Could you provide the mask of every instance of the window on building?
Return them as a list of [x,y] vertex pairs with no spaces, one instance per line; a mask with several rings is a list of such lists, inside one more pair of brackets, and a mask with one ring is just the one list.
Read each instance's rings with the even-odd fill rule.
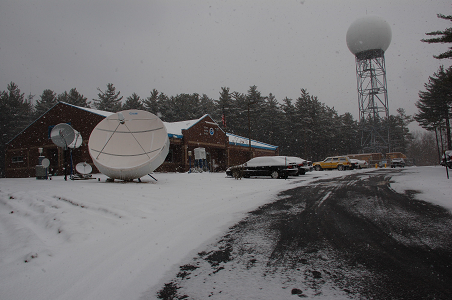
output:
[[12,163],[20,163],[24,162],[23,156],[14,156],[16,157],[12,157]]

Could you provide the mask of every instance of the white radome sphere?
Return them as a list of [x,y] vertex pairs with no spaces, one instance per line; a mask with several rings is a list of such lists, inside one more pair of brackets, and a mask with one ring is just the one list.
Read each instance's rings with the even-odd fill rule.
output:
[[391,29],[388,22],[377,16],[368,16],[355,20],[350,26],[346,35],[346,40],[349,50],[355,55],[363,51],[380,49],[386,51],[390,44],[392,36]]

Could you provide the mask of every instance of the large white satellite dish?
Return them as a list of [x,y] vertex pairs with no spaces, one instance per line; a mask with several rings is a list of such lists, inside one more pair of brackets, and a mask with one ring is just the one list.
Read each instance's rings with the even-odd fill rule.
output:
[[104,174],[113,179],[132,180],[146,175],[150,173],[160,166],[164,161],[169,151],[169,141],[166,128],[162,121],[158,117],[151,113],[146,111],[132,109],[116,113],[104,119],[95,127],[90,136],[88,144],[89,152],[95,166]]

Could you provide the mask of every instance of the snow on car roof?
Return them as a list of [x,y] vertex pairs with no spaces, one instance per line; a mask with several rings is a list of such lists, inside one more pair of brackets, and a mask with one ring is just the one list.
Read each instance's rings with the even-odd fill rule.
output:
[[307,161],[307,160],[297,157],[287,156],[286,159],[287,157],[287,161],[294,163],[303,163]]
[[257,157],[253,158],[246,163],[245,165],[250,167],[265,166],[284,166],[292,162],[285,158],[287,157],[279,156],[264,156],[260,157]]

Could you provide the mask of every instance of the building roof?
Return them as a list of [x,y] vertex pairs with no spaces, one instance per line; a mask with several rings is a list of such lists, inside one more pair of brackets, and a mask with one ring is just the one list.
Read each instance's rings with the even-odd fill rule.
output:
[[[227,136],[229,140],[229,144],[243,146],[249,147],[249,138],[244,137],[230,133],[226,133]],[[276,150],[279,146],[276,146],[261,142],[251,139],[251,147],[256,148],[272,150]]]
[[[188,120],[175,122],[163,122],[167,130],[168,136],[173,138],[177,138],[181,139],[183,136],[182,130],[186,130],[190,128],[203,119],[210,115],[206,114],[201,117],[197,119]],[[249,139],[244,137],[239,136],[231,133],[226,133],[229,140],[229,144],[249,147]],[[76,106],[74,105],[62,102],[62,103],[87,111],[99,115],[107,117],[115,113],[89,108]],[[271,150],[275,150],[279,147],[268,144],[251,139],[251,147],[256,148]],[[219,125],[215,121],[212,125]]]
[[112,112],[103,111],[99,110],[90,108],[82,107],[70,104],[63,102],[61,102],[61,103],[81,109],[101,116],[107,117],[115,113]]
[[[199,122],[206,117],[210,115],[206,114],[201,117],[201,118],[189,120],[174,122],[163,122],[167,130],[169,136],[171,137],[178,138],[182,138],[183,136],[182,130],[186,130],[190,128]],[[218,127],[218,124],[214,122],[212,125],[217,125]]]

